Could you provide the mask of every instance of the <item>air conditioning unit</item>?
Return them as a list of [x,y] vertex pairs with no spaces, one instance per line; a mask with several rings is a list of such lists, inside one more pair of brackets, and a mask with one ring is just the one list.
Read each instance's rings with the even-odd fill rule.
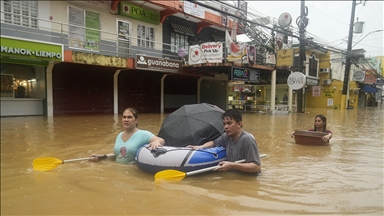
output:
[[330,72],[330,68],[320,68],[320,73],[329,73]]
[[323,85],[330,85],[332,81],[331,79],[325,79],[327,80],[323,80]]

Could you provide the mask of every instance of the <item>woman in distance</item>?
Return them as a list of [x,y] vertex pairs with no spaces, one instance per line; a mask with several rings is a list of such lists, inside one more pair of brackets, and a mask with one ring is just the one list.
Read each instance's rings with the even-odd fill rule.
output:
[[[315,116],[314,127],[313,129],[309,129],[308,131],[320,132],[327,133],[327,135],[324,135],[322,138],[323,141],[329,142],[329,141],[332,137],[332,133],[331,131],[326,129],[326,125],[327,125],[326,121],[326,117],[324,115],[320,114]],[[291,134],[291,137],[294,138],[295,131],[294,130]]]

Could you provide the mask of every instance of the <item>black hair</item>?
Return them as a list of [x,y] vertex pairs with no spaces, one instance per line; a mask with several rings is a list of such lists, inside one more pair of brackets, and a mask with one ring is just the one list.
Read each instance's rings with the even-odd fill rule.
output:
[[227,118],[235,120],[237,122],[243,121],[242,120],[242,115],[240,111],[236,109],[230,109],[226,111],[223,115],[223,119]]
[[[326,132],[326,123],[327,125],[326,121],[326,117],[324,115],[320,114],[319,114],[315,116],[315,120],[318,116],[324,123],[323,130],[323,132]],[[314,130],[316,130],[316,125],[314,125]]]

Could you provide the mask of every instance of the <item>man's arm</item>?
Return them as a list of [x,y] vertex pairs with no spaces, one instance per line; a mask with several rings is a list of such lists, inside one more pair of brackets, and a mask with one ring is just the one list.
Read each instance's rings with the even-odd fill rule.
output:
[[245,172],[253,172],[257,173],[261,171],[261,166],[254,163],[255,162],[242,163],[238,163],[226,161],[223,161],[219,163],[220,166],[213,171],[228,171],[232,169],[236,169]]
[[199,149],[206,148],[210,148],[214,147],[214,142],[212,141],[210,141],[203,144],[204,145],[197,146],[191,145],[185,146],[188,148]]

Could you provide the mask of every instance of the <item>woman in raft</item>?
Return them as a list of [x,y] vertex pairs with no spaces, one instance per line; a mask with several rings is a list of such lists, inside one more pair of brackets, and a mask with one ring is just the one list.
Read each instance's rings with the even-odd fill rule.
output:
[[[128,164],[134,162],[135,156],[140,147],[146,144],[149,149],[155,149],[164,145],[165,141],[161,138],[156,136],[150,132],[146,130],[141,130],[137,128],[138,124],[138,111],[133,108],[126,108],[123,113],[122,120],[122,124],[124,131],[118,134],[115,144],[113,153],[107,154],[108,158],[114,158],[118,162]],[[90,160],[90,161],[94,162],[98,161],[98,156],[103,156],[96,154],[92,154]]]
[[[327,133],[327,135],[324,135],[322,138],[323,141],[329,142],[329,141],[332,137],[332,133],[331,131],[326,129],[326,118],[324,115],[320,114],[315,116],[314,127],[314,129],[307,130],[309,131],[320,132]],[[291,137],[294,138],[295,131],[294,130],[291,134]]]

